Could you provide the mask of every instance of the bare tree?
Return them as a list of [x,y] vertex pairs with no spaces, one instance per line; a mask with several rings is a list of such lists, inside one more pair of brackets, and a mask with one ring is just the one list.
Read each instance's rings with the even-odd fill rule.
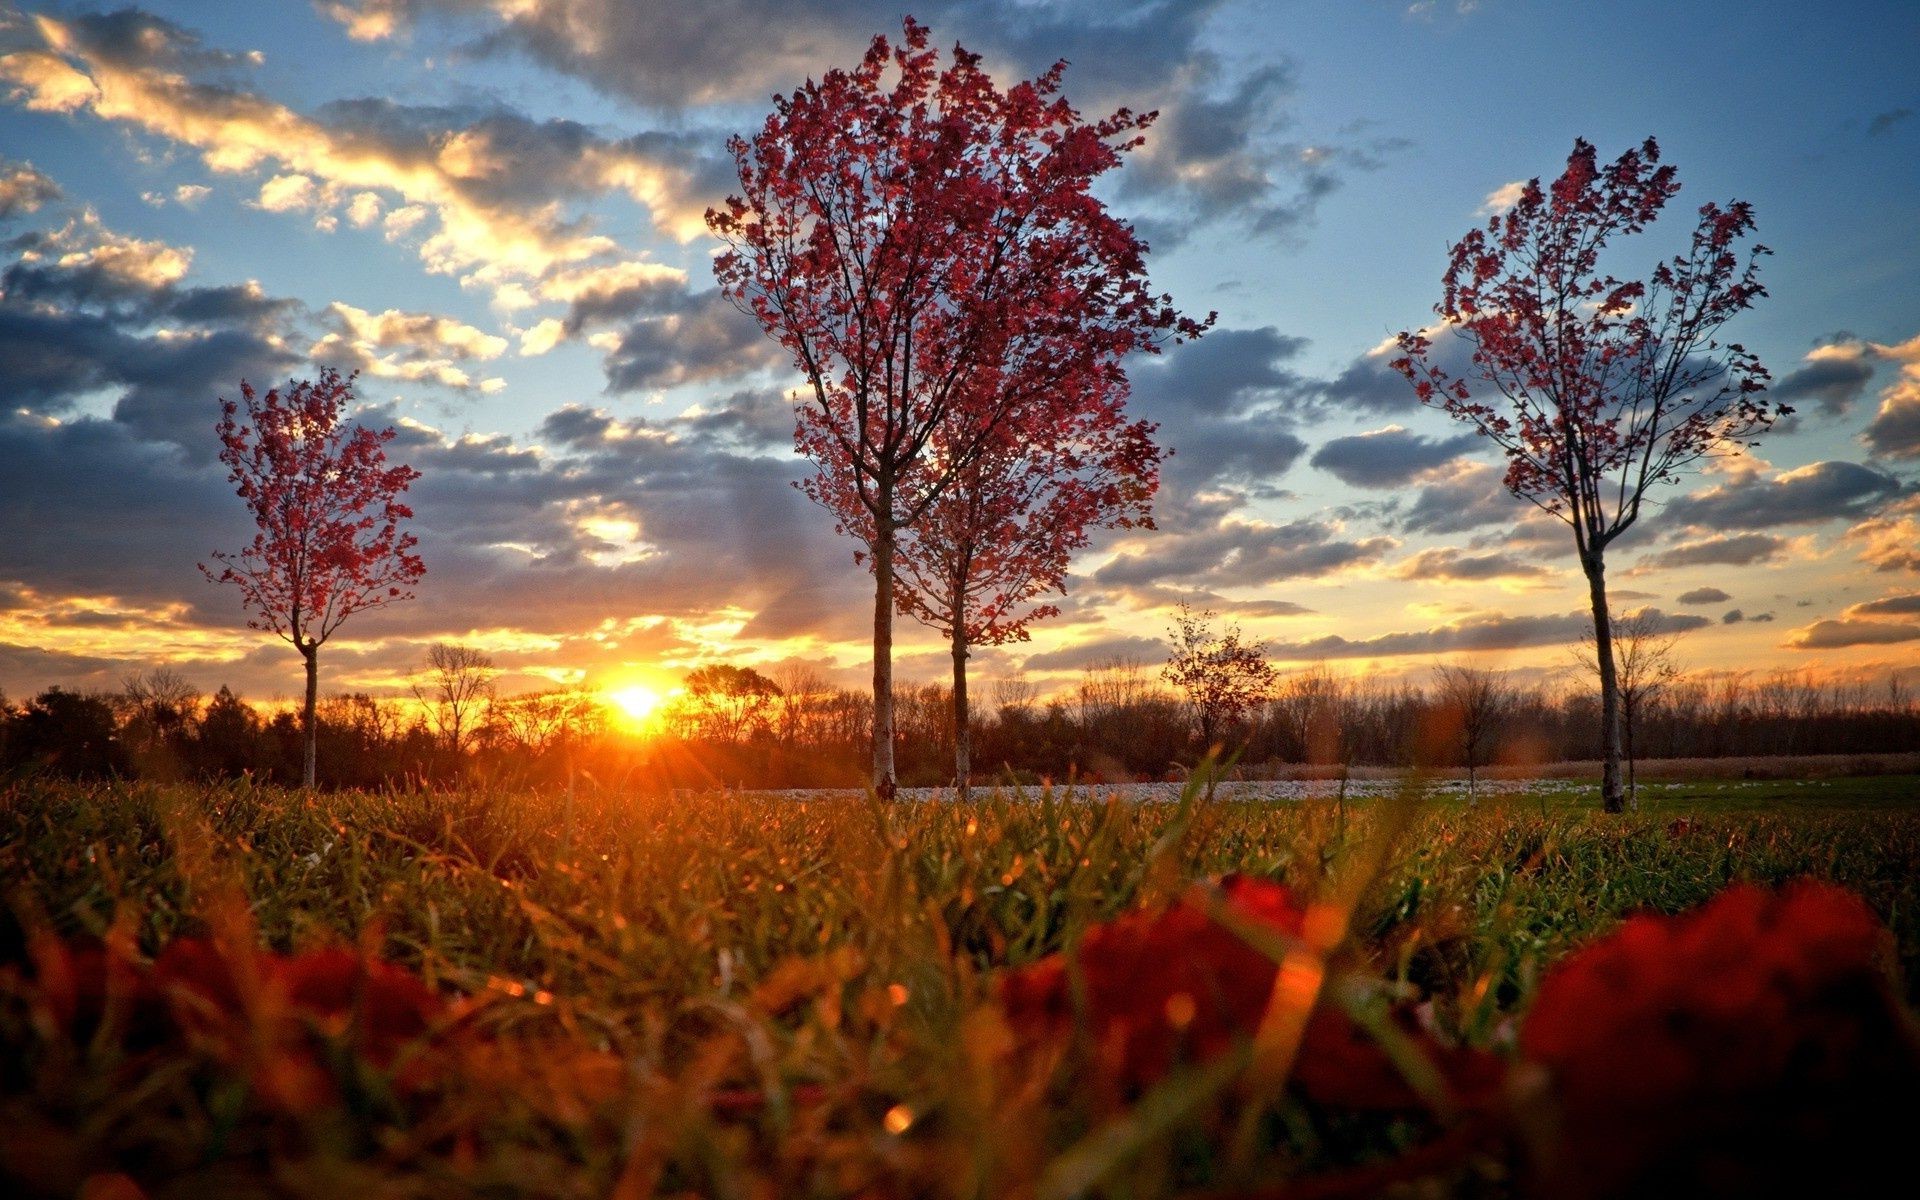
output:
[[1212,749],[1226,729],[1266,702],[1279,675],[1266,658],[1264,644],[1244,641],[1236,623],[1217,634],[1211,625],[1218,615],[1212,610],[1195,611],[1183,602],[1169,631],[1173,652],[1161,675],[1188,699],[1205,746]]
[[1435,667],[1436,697],[1445,715],[1457,723],[1457,738],[1468,773],[1470,802],[1477,802],[1477,768],[1484,761],[1515,702],[1517,693],[1502,673],[1458,664],[1445,664]]
[[1009,711],[1024,712],[1031,708],[1038,698],[1039,690],[1037,685],[1023,675],[1000,677],[991,682],[990,688],[996,712],[1004,716]]
[[497,667],[489,655],[477,648],[449,643],[438,643],[430,648],[424,678],[417,678],[411,685],[412,694],[422,703],[433,729],[445,740],[450,752],[457,757],[463,753],[469,740],[478,726],[485,704],[492,698]]
[[[1684,631],[1670,627],[1659,610],[1647,607],[1612,619],[1612,642],[1620,696],[1627,803],[1637,808],[1636,731],[1638,719],[1670,692],[1682,675],[1674,652]],[[1587,671],[1599,673],[1599,656],[1593,633],[1589,630],[1575,654]]]

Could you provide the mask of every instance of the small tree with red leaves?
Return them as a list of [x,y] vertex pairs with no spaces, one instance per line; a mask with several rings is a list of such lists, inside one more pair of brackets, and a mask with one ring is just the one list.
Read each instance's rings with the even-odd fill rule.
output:
[[1189,604],[1181,603],[1169,631],[1172,652],[1161,677],[1187,696],[1200,732],[1203,752],[1212,752],[1228,729],[1271,699],[1279,673],[1268,660],[1263,643],[1243,641],[1239,625],[1229,623],[1224,632],[1216,632],[1212,624],[1217,614],[1211,610],[1194,611]]
[[1086,122],[1058,93],[1064,64],[1002,92],[981,68],[979,57],[958,47],[943,67],[925,28],[908,19],[900,45],[876,37],[858,68],[837,69],[781,98],[757,135],[730,140],[742,190],[706,218],[727,249],[714,262],[721,289],[787,349],[808,383],[796,410],[796,446],[817,468],[803,488],[866,544],[875,576],[873,784],[884,797],[894,789],[891,648],[898,532],[915,524],[1008,428],[1043,450],[1059,436],[1046,424],[1053,395],[1080,391],[1087,375],[1111,375],[1126,353],[1154,350],[1162,337],[1202,331],[1147,286],[1143,242],[1091,192],[1092,185],[1136,145],[1152,117],[1124,111]]
[[1770,374],[1743,345],[1716,340],[1723,324],[1766,294],[1756,276],[1763,245],[1741,246],[1755,226],[1750,204],[1704,204],[1687,250],[1657,265],[1647,280],[1623,281],[1601,270],[1601,257],[1613,236],[1640,233],[1680,189],[1675,168],[1659,165],[1659,148],[1652,138],[1602,169],[1591,144],[1577,139],[1564,173],[1545,188],[1537,177],[1526,185],[1517,204],[1453,246],[1437,312],[1448,330],[1472,344],[1471,368],[1459,377],[1441,367],[1427,332],[1401,332],[1396,367],[1411,380],[1421,401],[1473,426],[1505,452],[1507,489],[1569,525],[1588,582],[1602,695],[1603,804],[1610,813],[1623,810],[1621,706],[1605,580],[1606,551],[1638,518],[1649,489],[1711,456],[1739,451],[1791,410],[1762,395]]
[[899,609],[939,631],[951,645],[955,736],[955,786],[963,800],[969,787],[971,747],[966,663],[972,646],[1027,641],[1031,623],[1059,614],[1059,608],[1041,598],[1062,591],[1071,556],[1086,547],[1095,529],[1153,527],[1149,512],[1163,451],[1153,442],[1154,423],[1125,418],[1125,378],[1115,375],[1078,394],[1058,393],[1046,423],[1052,445],[1039,445],[1010,428],[994,439],[912,526],[901,531],[897,557]]
[[354,378],[323,368],[317,381],[291,381],[260,396],[243,380],[243,406],[222,398],[222,417],[216,426],[222,445],[220,457],[259,528],[251,544],[238,554],[214,553],[220,572],[199,565],[210,580],[238,585],[250,614],[249,628],[270,630],[298,649],[305,662],[303,783],[311,789],[316,777],[317,650],[353,613],[408,598],[424,571],[415,536],[399,529],[413,512],[399,499],[420,473],[407,465],[388,466],[383,446],[396,435],[392,427],[378,432],[343,420]]

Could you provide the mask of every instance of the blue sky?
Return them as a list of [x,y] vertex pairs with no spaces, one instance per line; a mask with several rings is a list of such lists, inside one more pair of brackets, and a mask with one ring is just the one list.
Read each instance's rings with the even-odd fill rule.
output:
[[[436,639],[479,643],[509,668],[509,686],[657,684],[710,660],[815,668],[852,685],[864,674],[867,581],[827,517],[798,496],[785,390],[798,382],[755,327],[714,297],[700,212],[726,189],[725,135],[757,122],[771,93],[854,57],[872,34],[897,31],[901,10],[868,0],[726,0],[698,6],[587,0],[346,0],[312,3],[25,4],[0,3],[0,688],[17,699],[50,683],[101,688],[154,661],[264,699],[293,689],[298,657],[247,629],[236,598],[203,582],[193,563],[245,539],[244,517],[213,460],[215,396],[331,365],[358,367],[369,420],[402,424],[396,450],[424,471],[415,506],[430,573],[415,604],[357,617],[327,652],[329,687],[396,691]],[[1757,452],[1692,478],[1619,549],[1612,577],[1623,609],[1654,606],[1686,634],[1681,659],[1701,671],[1809,669],[1876,679],[1920,661],[1920,82],[1920,9],[1907,5],[1203,2],[921,4],[938,42],[965,41],[1007,81],[1068,57],[1067,92],[1087,110],[1158,107],[1162,122],[1107,194],[1152,240],[1154,280],[1189,310],[1221,313],[1210,337],[1135,370],[1136,402],[1173,448],[1156,532],[1101,541],[1078,563],[1062,617],[975,665],[982,679],[1023,673],[1050,690],[1113,654],[1156,659],[1171,603],[1192,597],[1239,621],[1285,660],[1392,677],[1460,656],[1542,677],[1564,667],[1583,597],[1567,537],[1500,492],[1490,458],[1416,403],[1376,347],[1429,317],[1446,251],[1505,184],[1557,171],[1577,135],[1609,157],[1654,134],[1685,185],[1668,219],[1620,265],[1650,265],[1702,200],[1748,199],[1757,210],[1771,296],[1729,331],[1758,350],[1800,415]],[[902,621],[904,674],[939,677],[940,647]]]

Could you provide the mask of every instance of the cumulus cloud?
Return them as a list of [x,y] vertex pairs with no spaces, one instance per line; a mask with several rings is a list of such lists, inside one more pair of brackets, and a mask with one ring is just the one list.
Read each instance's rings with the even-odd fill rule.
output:
[[1894,502],[1871,517],[1851,527],[1844,536],[1847,541],[1862,545],[1861,559],[1881,572],[1904,571],[1920,572],[1920,492]]
[[1426,549],[1401,563],[1394,572],[1397,577],[1409,580],[1483,582],[1506,580],[1535,580],[1553,573],[1540,564],[1503,553],[1471,554],[1456,547]]
[[46,203],[59,199],[62,193],[53,180],[39,171],[31,163],[10,161],[0,156],[0,221],[35,212]]
[[[1285,661],[1306,661],[1328,658],[1387,657],[1481,651],[1499,651],[1576,642],[1593,628],[1591,614],[1576,611],[1562,614],[1528,615],[1482,614],[1423,630],[1390,633],[1367,638],[1351,638],[1336,634],[1305,640],[1271,644],[1270,656]],[[1647,610],[1653,628],[1663,633],[1691,631],[1711,624],[1707,618],[1688,614],[1665,614],[1656,609]]]
[[1083,670],[1119,660],[1157,663],[1165,660],[1168,653],[1167,643],[1159,639],[1127,635],[1115,635],[1061,648],[1028,655],[1021,663],[1021,669],[1028,672]]
[[1414,433],[1396,424],[1381,429],[1332,439],[1315,451],[1309,463],[1356,487],[1382,488],[1402,486],[1419,476],[1449,464],[1475,446],[1479,439],[1471,434],[1445,438],[1431,438]]
[[1398,527],[1405,532],[1441,534],[1456,533],[1493,526],[1512,526],[1528,517],[1533,510],[1509,493],[1502,482],[1500,469],[1489,464],[1469,461],[1458,464],[1449,476],[1425,483],[1410,501],[1396,507]]
[[1912,459],[1920,456],[1920,334],[1900,345],[1875,347],[1883,356],[1903,363],[1897,380],[1882,392],[1878,410],[1862,436],[1874,454],[1885,458]]
[[192,254],[166,243],[123,236],[105,226],[86,210],[60,225],[20,235],[7,244],[15,256],[0,272],[0,369],[10,404],[37,418],[66,416],[82,399],[115,392],[114,416],[151,437],[200,447],[199,453],[211,457],[205,434],[214,417],[213,397],[242,377],[269,378],[296,360],[284,337],[299,304],[265,295],[257,283],[208,287],[187,284]]
[[497,359],[510,345],[506,339],[446,316],[389,309],[376,314],[336,300],[328,306],[323,319],[331,329],[307,351],[309,359],[363,372],[375,377],[437,384],[458,390],[497,391],[505,381],[492,377],[476,379],[458,363]]
[[[1232,220],[1257,233],[1286,233],[1312,217],[1318,202],[1352,172],[1368,170],[1406,145],[1405,140],[1350,127],[1334,136],[1304,137],[1290,128],[1295,96],[1291,69],[1274,59],[1249,69],[1233,69],[1201,44],[1220,1],[1154,0],[1118,5],[1082,0],[1041,6],[1010,0],[930,0],[914,10],[944,45],[962,40],[1002,79],[1033,76],[1061,57],[1071,62],[1066,88],[1081,111],[1158,110],[1161,118],[1121,181],[1127,196],[1180,213],[1182,220],[1149,222],[1161,242],[1195,220]],[[882,0],[718,0],[695,6],[632,5],[615,0],[518,0],[511,4],[458,0],[331,0],[324,9],[364,41],[391,36],[432,12],[474,32],[479,52],[516,52],[652,111],[760,103],[831,66],[852,66],[875,34],[897,35],[900,11]]]
[[1796,524],[1815,524],[1836,519],[1859,518],[1906,490],[1898,479],[1882,471],[1854,462],[1824,461],[1765,477],[1759,473],[1743,473],[1730,481],[1682,496],[1668,503],[1666,514],[1676,523],[1698,529],[1763,529]]
[[1283,580],[1329,576],[1345,569],[1378,561],[1399,544],[1391,537],[1347,537],[1335,522],[1306,518],[1273,525],[1228,517],[1211,528],[1157,536],[1150,547],[1124,549],[1092,574],[1093,581],[1105,587],[1169,582],[1204,587],[1257,586]]
[[32,44],[0,59],[0,77],[26,107],[86,112],[196,149],[210,169],[221,174],[266,173],[257,202],[268,209],[329,214],[335,205],[366,207],[362,194],[397,197],[400,213],[415,206],[438,221],[418,249],[429,268],[485,285],[532,277],[615,253],[611,240],[593,231],[564,203],[619,192],[646,206],[660,229],[684,240],[702,232],[704,207],[721,192],[726,169],[709,150],[717,140],[683,133],[652,133],[610,140],[571,120],[537,121],[498,107],[481,110],[409,107],[379,98],[338,102],[304,115],[243,87],[204,78],[209,70],[250,66],[253,59],[206,50],[195,32],[158,17],[130,11],[114,14],[31,18]]
[[1851,619],[1817,621],[1790,634],[1784,644],[1788,648],[1808,650],[1838,649],[1863,645],[1888,645],[1920,640],[1920,625],[1914,625]]
[[1272,492],[1278,479],[1307,449],[1295,430],[1305,380],[1290,365],[1307,343],[1271,327],[1215,329],[1199,340],[1170,348],[1163,356],[1138,356],[1127,364],[1133,385],[1132,408],[1160,425],[1158,441],[1175,452],[1163,467],[1162,505],[1176,514],[1198,496],[1221,487]]
[[1678,603],[1690,605],[1704,605],[1722,603],[1732,598],[1730,594],[1716,587],[1705,586],[1683,592],[1676,598]]
[[1632,573],[1680,567],[1711,565],[1746,566],[1775,559],[1782,555],[1788,544],[1786,539],[1768,534],[1746,533],[1727,535],[1716,535],[1680,542],[1664,550],[1644,556],[1634,568]]
[[1890,616],[1920,617],[1920,593],[1905,593],[1892,595],[1850,606],[1843,615],[1849,618]]
[[1806,355],[1802,365],[1777,381],[1769,390],[1775,400],[1800,408],[1809,402],[1815,403],[1825,415],[1834,416],[1844,415],[1864,392],[1875,371],[1878,358],[1870,344],[1847,338],[1819,346]]

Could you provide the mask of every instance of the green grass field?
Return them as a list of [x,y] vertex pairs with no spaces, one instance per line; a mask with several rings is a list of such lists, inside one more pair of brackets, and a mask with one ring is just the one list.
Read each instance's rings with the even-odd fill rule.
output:
[[[998,975],[1072,944],[1089,925],[1230,871],[1283,881],[1307,896],[1338,897],[1352,933],[1335,953],[1340,969],[1424,1010],[1448,1041],[1505,1051],[1546,965],[1636,910],[1682,911],[1738,879],[1774,883],[1811,875],[1854,889],[1892,930],[1911,1005],[1920,964],[1920,778],[1659,785],[1626,817],[1599,815],[1591,789],[1561,783],[1470,807],[1454,798],[1257,805],[1207,801],[1148,805],[999,793],[967,805],[592,795],[326,794],[228,787],[16,783],[0,791],[0,873],[14,917],[0,950],[0,1121],[11,1135],[0,1162],[33,1195],[302,1195],[1134,1196],[1235,1194],[1379,1161],[1430,1132],[1405,1117],[1352,1122],[1279,1100],[1250,1116],[1232,1063],[1186,1074],[1123,1109],[1085,1098],[1055,1062],[1010,1060],[986,1017]],[[184,935],[243,936],[279,952],[350,942],[418,971],[489,1049],[458,1087],[407,1100],[350,1062],[328,1067],[353,1084],[308,1112],[272,1111],[201,1046],[142,1052],[104,1034],[63,1038],[32,1005],[25,946],[48,933],[101,935],[144,959]],[[1490,1159],[1454,1168],[1442,1186],[1463,1194],[1507,1195],[1512,1180]]]

